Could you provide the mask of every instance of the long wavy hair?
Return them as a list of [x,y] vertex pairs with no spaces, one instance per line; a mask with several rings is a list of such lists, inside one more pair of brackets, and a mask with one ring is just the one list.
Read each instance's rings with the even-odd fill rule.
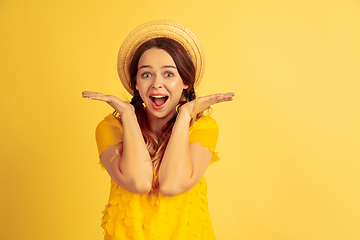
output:
[[[170,55],[174,61],[181,78],[185,84],[189,86],[186,90],[185,88],[179,101],[178,107],[197,98],[196,97],[194,87],[196,71],[195,67],[185,48],[181,44],[174,40],[162,37],[153,39],[152,39],[142,44],[135,53],[132,59],[128,70],[131,78],[130,86],[134,92],[131,102],[135,109],[135,113],[151,158],[153,167],[154,176],[152,184],[152,188],[155,189],[159,187],[159,182],[157,177],[162,160],[171,135],[173,126],[176,120],[177,114],[163,126],[161,130],[157,132],[152,132],[150,126],[145,107],[138,91],[135,87],[136,85],[136,80],[138,69],[138,63],[140,58],[144,52],[152,48],[162,49]],[[193,121],[198,119],[202,114],[202,112],[193,117]]]

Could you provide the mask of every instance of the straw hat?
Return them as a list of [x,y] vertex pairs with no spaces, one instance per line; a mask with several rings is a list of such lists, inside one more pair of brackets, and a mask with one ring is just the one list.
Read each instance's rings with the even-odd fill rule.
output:
[[128,72],[129,66],[135,52],[143,43],[151,39],[162,37],[170,38],[178,42],[186,49],[194,64],[196,69],[196,74],[194,87],[196,88],[200,81],[204,71],[204,56],[202,48],[199,41],[193,33],[181,24],[168,20],[159,20],[146,23],[138,27],[130,33],[123,43],[119,51],[117,67],[119,76],[125,89],[133,96],[133,91],[130,87],[130,76]]

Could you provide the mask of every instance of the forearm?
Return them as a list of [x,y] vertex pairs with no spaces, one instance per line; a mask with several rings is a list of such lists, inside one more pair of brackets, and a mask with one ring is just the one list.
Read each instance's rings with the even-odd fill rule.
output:
[[188,186],[187,182],[189,182],[192,176],[192,165],[190,152],[189,145],[189,128],[190,116],[183,114],[179,114],[175,123],[173,127],[172,133],[163,157],[159,172],[159,178],[160,190],[167,195],[173,195],[177,193],[181,193],[187,190]]
[[131,187],[148,189],[150,190],[152,182],[153,175],[152,164],[150,156],[142,135],[141,130],[137,121],[136,116],[133,112],[122,113],[121,117],[123,128],[123,147],[121,159],[120,164],[120,171],[124,178],[128,183],[130,185],[134,185]]

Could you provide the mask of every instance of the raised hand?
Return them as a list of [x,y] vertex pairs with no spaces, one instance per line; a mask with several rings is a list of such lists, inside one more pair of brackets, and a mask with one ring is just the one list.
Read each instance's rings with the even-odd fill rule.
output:
[[234,93],[230,92],[229,93],[219,94],[214,94],[202,97],[198,97],[198,98],[187,103],[183,105],[179,108],[179,114],[189,114],[190,117],[199,113],[207,109],[212,105],[223,102],[230,101],[231,101],[233,96],[234,96]]
[[103,101],[107,103],[112,107],[121,115],[125,112],[127,111],[131,111],[134,112],[134,107],[129,103],[121,100],[115,96],[111,95],[106,95],[101,93],[89,91],[85,91],[83,92],[82,93],[83,97],[86,98],[93,100]]

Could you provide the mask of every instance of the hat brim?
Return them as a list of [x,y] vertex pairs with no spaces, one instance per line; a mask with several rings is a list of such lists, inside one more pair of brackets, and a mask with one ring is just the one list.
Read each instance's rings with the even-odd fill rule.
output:
[[156,38],[164,37],[172,39],[178,42],[186,49],[194,64],[196,69],[196,73],[194,87],[196,88],[199,84],[204,72],[204,56],[202,48],[199,41],[193,33],[181,24],[168,20],[159,20],[146,23],[138,27],[130,33],[123,43],[119,50],[117,68],[120,79],[125,89],[132,95],[134,90],[130,86],[130,82],[129,67],[134,54],[138,48],[144,43],[149,40]]

